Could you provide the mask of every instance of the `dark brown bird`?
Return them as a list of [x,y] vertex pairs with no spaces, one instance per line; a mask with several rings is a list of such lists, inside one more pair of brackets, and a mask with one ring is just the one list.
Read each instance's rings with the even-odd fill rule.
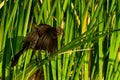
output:
[[37,27],[35,27],[35,29],[25,37],[23,45],[23,47],[14,57],[13,59],[12,57],[12,62],[11,66],[15,66],[17,63],[21,54],[26,50],[31,49],[29,48],[33,49],[33,53],[35,53],[37,49],[38,50],[45,50],[46,52],[46,50],[51,53],[55,52],[57,50],[58,46],[57,39],[57,34],[58,36],[61,32],[61,28],[57,27],[58,28],[52,27],[49,25],[45,24],[41,24]]

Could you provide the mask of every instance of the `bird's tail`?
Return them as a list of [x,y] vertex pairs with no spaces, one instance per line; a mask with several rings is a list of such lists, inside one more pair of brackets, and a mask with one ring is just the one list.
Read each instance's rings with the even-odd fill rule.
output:
[[24,49],[24,48],[18,52],[11,60],[12,61],[11,66],[12,67],[16,65],[18,61],[21,54],[23,53]]

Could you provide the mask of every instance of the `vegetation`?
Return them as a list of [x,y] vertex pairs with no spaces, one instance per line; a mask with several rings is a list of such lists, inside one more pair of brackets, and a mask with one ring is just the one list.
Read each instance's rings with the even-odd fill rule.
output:
[[[47,80],[103,80],[101,79],[108,80],[120,80],[120,34],[120,4],[119,6],[120,0],[4,0],[0,0],[0,79],[5,80],[29,80],[35,78]],[[16,54],[21,50],[24,38],[27,33],[31,32],[33,23],[37,25],[41,23],[48,24],[54,27],[61,27],[63,30],[63,34],[58,37],[58,50],[54,53],[48,53],[43,51],[41,52],[37,51],[35,55],[31,58],[32,48],[25,52],[20,58],[18,64],[14,67],[10,67],[12,57]],[[36,59],[36,55],[39,60],[37,63]]]

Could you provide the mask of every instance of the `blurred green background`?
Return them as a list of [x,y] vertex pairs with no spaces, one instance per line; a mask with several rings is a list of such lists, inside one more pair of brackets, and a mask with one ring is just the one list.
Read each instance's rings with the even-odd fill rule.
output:
[[[0,80],[37,80],[120,80],[120,4],[119,6],[120,0],[4,0],[0,0]],[[30,61],[32,50],[30,49],[23,54],[20,58],[18,64],[14,67],[10,67],[11,62],[11,58],[22,48],[23,41],[26,34],[30,33],[32,29],[32,25],[33,23],[37,25],[41,23],[48,24],[54,27],[61,27],[63,30],[63,34],[58,37],[58,51],[51,55],[44,55],[44,51],[41,52],[37,51],[36,54],[40,61],[38,62],[35,61],[35,57],[34,55],[31,63]]]

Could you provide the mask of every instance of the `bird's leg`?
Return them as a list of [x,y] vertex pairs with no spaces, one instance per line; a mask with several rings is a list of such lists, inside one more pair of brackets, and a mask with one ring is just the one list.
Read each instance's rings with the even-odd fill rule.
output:
[[41,60],[37,57],[36,50],[34,48],[32,53],[30,63],[32,60],[32,58],[35,54],[36,61],[39,62]]
[[38,57],[36,59],[37,62],[40,62],[41,56],[42,58],[41,54],[41,50],[39,50],[38,55]]
[[31,63],[32,59],[32,58],[36,52],[36,51],[37,50],[33,49],[30,61]]

